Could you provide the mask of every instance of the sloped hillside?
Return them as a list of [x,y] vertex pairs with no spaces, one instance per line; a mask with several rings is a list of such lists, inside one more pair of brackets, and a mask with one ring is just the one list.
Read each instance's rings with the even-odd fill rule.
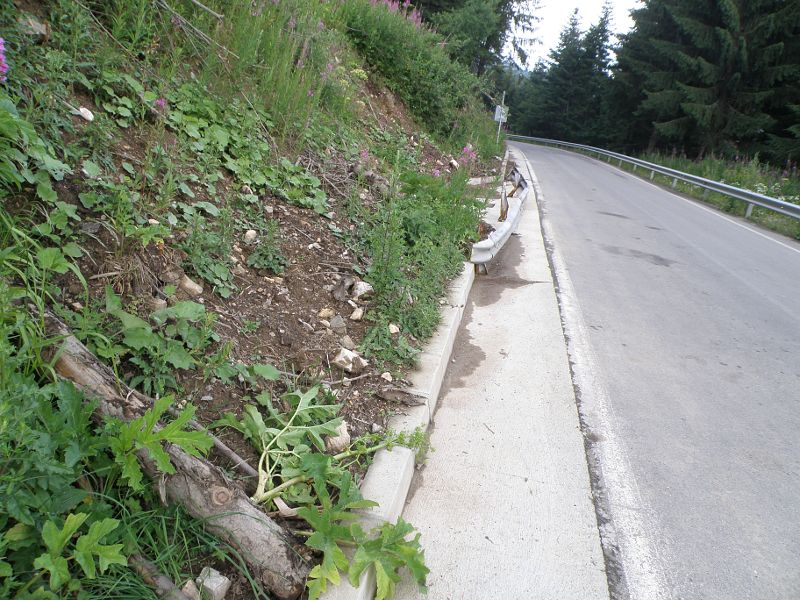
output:
[[[332,581],[357,576],[374,561],[381,563],[382,590],[392,590],[397,570],[406,567],[424,584],[424,557],[409,525],[400,522],[371,533],[348,527],[350,511],[364,505],[356,486],[374,450],[399,443],[422,449],[426,440],[385,430],[385,416],[413,399],[403,391],[403,374],[438,323],[439,300],[477,234],[481,205],[466,178],[496,169],[493,126],[477,98],[483,84],[448,59],[437,38],[408,6],[376,2],[133,0],[20,2],[0,7],[0,240],[0,461],[0,595],[7,597],[156,597],[214,567],[233,581],[227,598],[318,596]],[[226,506],[233,499],[255,516],[251,531],[237,529]],[[271,540],[275,555],[253,549],[250,534]],[[350,566],[340,548],[359,547],[362,558]]]

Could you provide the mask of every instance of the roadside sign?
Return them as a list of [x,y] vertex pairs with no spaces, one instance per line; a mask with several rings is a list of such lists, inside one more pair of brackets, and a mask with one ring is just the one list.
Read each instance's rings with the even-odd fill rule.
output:
[[499,123],[503,123],[507,122],[508,112],[508,106],[496,105],[495,111],[494,120]]

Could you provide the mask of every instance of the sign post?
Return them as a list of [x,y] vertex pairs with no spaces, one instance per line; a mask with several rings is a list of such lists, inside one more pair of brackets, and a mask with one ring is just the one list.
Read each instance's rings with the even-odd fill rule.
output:
[[498,122],[498,128],[497,133],[496,142],[499,143],[499,137],[502,124],[507,121],[508,113],[508,108],[504,104],[505,95],[505,91],[503,91],[502,99],[500,105],[496,106],[495,111],[494,120]]

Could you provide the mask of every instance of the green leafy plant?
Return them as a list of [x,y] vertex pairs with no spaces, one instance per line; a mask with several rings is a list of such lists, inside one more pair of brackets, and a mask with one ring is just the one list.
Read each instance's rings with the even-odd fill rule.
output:
[[229,298],[236,289],[231,270],[230,254],[232,245],[230,231],[230,216],[222,216],[216,221],[217,227],[212,226],[202,215],[195,213],[192,217],[190,230],[188,235],[181,243],[181,247],[187,254],[187,263],[198,275],[213,286],[215,291],[223,298]]
[[255,249],[247,258],[247,262],[248,266],[261,269],[266,269],[276,274],[282,273],[288,264],[288,262],[281,252],[278,242],[277,235],[277,222],[271,219],[262,230],[262,235]]
[[[93,522],[86,533],[79,536],[72,545],[71,540],[90,515],[84,513],[68,514],[62,527],[51,521],[45,522],[41,535],[48,552],[37,557],[34,562],[34,567],[49,575],[49,589],[57,592],[72,580],[69,561],[75,561],[88,579],[95,579],[98,569],[102,574],[113,564],[127,565],[127,559],[121,552],[123,544],[106,544],[100,543],[119,526],[119,520],[108,518]],[[35,583],[36,577],[29,581]]]
[[203,305],[190,301],[177,302],[174,306],[157,311],[151,317],[155,324],[155,329],[146,321],[122,309],[121,299],[107,286],[106,291],[106,312],[116,318],[120,326],[121,346],[128,355],[131,363],[141,371],[130,380],[131,387],[141,386],[146,394],[161,394],[168,388],[177,388],[174,369],[190,369],[197,365],[199,354],[218,337],[213,332],[213,316],[207,314]]
[[122,475],[133,490],[141,490],[143,473],[137,459],[136,452],[142,450],[153,460],[159,470],[164,473],[173,474],[175,470],[162,444],[166,442],[178,446],[192,456],[200,456],[209,450],[213,443],[211,437],[203,431],[187,431],[183,428],[192,420],[196,409],[191,405],[187,405],[174,420],[163,426],[159,426],[159,421],[174,399],[169,395],[156,400],[154,406],[139,417],[126,423],[120,423],[116,434],[110,442],[110,448],[114,455],[115,461],[122,469]]

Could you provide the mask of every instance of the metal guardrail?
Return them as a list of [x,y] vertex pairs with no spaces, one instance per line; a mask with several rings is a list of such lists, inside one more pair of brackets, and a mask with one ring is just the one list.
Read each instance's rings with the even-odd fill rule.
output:
[[540,144],[573,150],[579,150],[602,157],[606,157],[609,163],[613,160],[617,160],[620,167],[625,163],[632,165],[634,172],[639,168],[650,171],[650,180],[654,178],[656,173],[673,178],[672,187],[675,188],[679,180],[701,188],[705,190],[704,197],[710,190],[745,202],[747,206],[745,218],[750,218],[754,206],[762,207],[792,218],[800,220],[800,205],[791,203],[751,191],[676,170],[614,152],[590,146],[550,139],[515,135],[509,134],[506,139]]

